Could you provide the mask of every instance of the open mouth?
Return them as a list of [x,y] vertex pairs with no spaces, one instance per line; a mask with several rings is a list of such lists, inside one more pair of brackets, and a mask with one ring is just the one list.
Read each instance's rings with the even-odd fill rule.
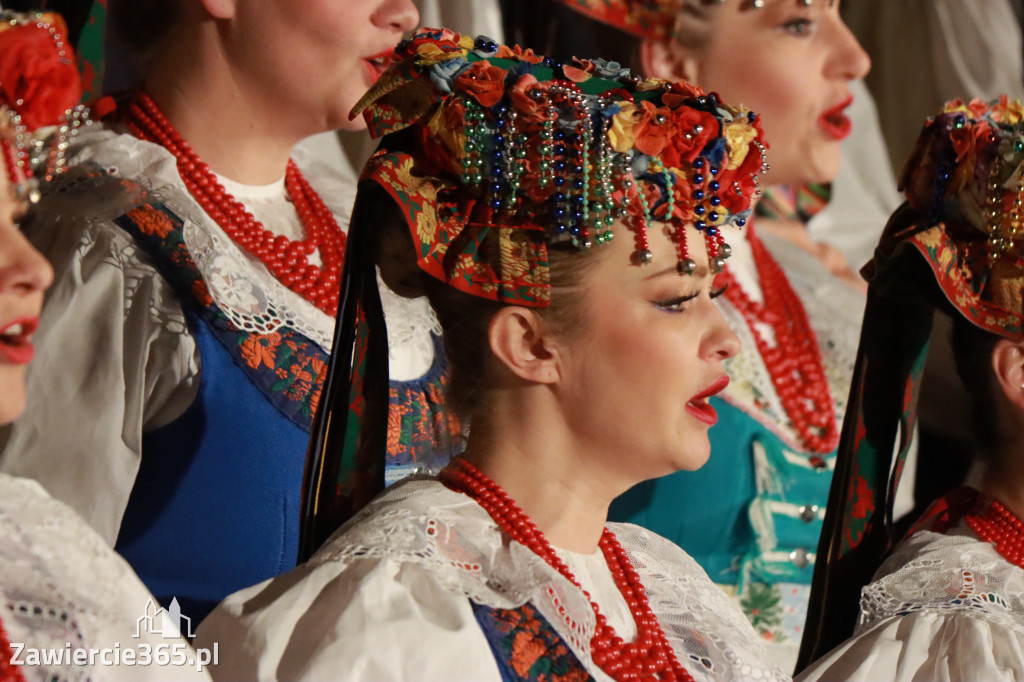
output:
[[389,49],[377,54],[363,59],[374,81],[380,77],[392,62],[393,50]]
[[687,412],[703,423],[710,425],[714,425],[717,421],[717,411],[709,404],[708,399],[714,395],[722,391],[727,387],[730,379],[726,376],[722,376],[703,391],[689,400],[685,406]]
[[11,364],[26,364],[31,361],[34,355],[34,347],[31,341],[31,336],[38,326],[38,320],[34,318],[17,320],[9,324],[0,331],[0,359]]
[[819,117],[818,121],[820,126],[828,136],[836,140],[842,140],[849,136],[852,130],[852,122],[844,111],[853,103],[853,97],[851,96],[842,102],[826,111]]

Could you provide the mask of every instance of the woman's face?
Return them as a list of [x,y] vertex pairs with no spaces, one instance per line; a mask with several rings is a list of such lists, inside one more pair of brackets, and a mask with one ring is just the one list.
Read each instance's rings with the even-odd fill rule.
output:
[[236,67],[251,75],[251,87],[263,89],[281,109],[281,116],[305,116],[301,126],[315,133],[340,128],[356,130],[366,127],[361,117],[351,122],[347,116],[359,99],[374,83],[382,71],[382,60],[392,52],[404,32],[415,28],[419,20],[418,13],[411,0],[258,0],[238,3],[227,40],[228,57]]
[[738,352],[740,343],[726,323],[713,298],[722,292],[715,291],[701,234],[691,227],[686,228],[690,255],[699,265],[694,276],[677,274],[675,246],[657,225],[650,230],[649,240],[654,259],[649,265],[633,266],[630,258],[634,245],[633,235],[621,225],[615,226],[616,236],[586,273],[583,284],[584,323],[564,340],[564,362],[560,387],[565,413],[573,431],[585,440],[588,456],[601,457],[605,468],[623,489],[637,482],[683,469],[694,470],[705,464],[710,452],[707,432],[717,418],[706,397],[724,389],[728,379],[721,363]]
[[43,300],[43,293],[53,279],[53,271],[47,261],[29,243],[14,222],[15,212],[21,207],[13,199],[5,173],[0,172],[0,424],[12,422],[23,410],[25,405],[25,369],[34,352],[30,337],[37,326]]
[[766,181],[773,184],[795,184],[831,181],[839,170],[841,142],[850,132],[850,121],[843,111],[852,101],[847,82],[867,75],[871,61],[839,16],[838,1],[814,0],[809,7],[798,0],[768,0],[762,9],[754,9],[742,0],[730,0],[717,8],[709,45],[696,58],[696,80],[704,90],[718,92],[726,102],[740,103],[760,114],[770,150],[768,156],[771,168]]

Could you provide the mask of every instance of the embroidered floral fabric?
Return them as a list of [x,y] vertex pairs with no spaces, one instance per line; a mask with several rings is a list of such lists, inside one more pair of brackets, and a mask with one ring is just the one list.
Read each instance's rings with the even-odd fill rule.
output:
[[514,609],[497,609],[474,604],[473,611],[491,647],[503,679],[507,682],[582,682],[593,679],[572,654],[548,622],[529,603]]
[[279,410],[297,424],[308,430],[317,406],[326,374],[327,355],[317,344],[291,329],[284,327],[269,333],[246,332],[237,329],[214,302],[185,242],[182,219],[162,204],[145,203],[115,219],[115,223],[138,238],[162,267],[163,272],[178,290],[180,295],[193,301],[215,335],[226,347],[249,378]]

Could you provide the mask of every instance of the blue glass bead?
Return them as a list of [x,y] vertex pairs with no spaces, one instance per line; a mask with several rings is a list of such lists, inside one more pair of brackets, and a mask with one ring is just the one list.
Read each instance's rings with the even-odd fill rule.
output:
[[719,185],[718,181],[713,180],[709,185],[709,188],[713,191],[717,191],[720,187],[720,183]]
[[702,169],[705,164],[704,160],[702,158],[698,158],[694,160],[693,164],[693,168],[698,169]]
[[554,179],[554,184],[559,187],[560,187],[564,186],[565,182],[565,178],[562,176],[556,176]]
[[707,217],[708,221],[713,222],[717,221],[719,219],[719,215],[716,211],[712,211],[710,212],[709,212]]
[[575,205],[582,205],[584,202],[584,197],[581,195],[573,195],[571,198],[571,202]]
[[490,206],[493,210],[498,211],[501,207],[502,203],[501,198],[495,197],[490,200]]
[[564,160],[558,159],[560,160],[555,161],[554,166],[556,172],[564,172],[566,168],[566,164]]
[[705,193],[702,189],[698,189],[693,192],[693,198],[697,201],[701,201],[705,198]]
[[566,146],[563,144],[559,144],[557,145],[556,145],[554,150],[555,154],[560,155],[564,155],[566,152]]
[[717,227],[711,226],[707,228],[706,229],[706,234],[713,237],[717,235],[719,231]]
[[716,176],[718,174],[719,170],[719,169],[712,167],[709,171],[712,176]]
[[554,134],[554,138],[557,142],[558,141],[564,140],[565,135],[563,130],[556,130]]
[[716,196],[712,196],[709,201],[709,203],[713,206],[717,206],[721,204],[721,200],[720,198]]
[[703,175],[698,173],[693,176],[693,183],[697,185],[702,185],[705,179]]
[[567,231],[568,227],[565,223],[557,222],[555,226],[556,232],[560,234],[563,234]]
[[560,219],[564,217],[566,213],[566,209],[561,206],[557,206],[552,210],[552,214],[556,219]]
[[746,219],[741,218],[737,218],[735,221],[735,226],[743,228],[746,224]]
[[694,223],[695,228],[699,230],[703,230],[707,228],[707,223],[703,220],[696,220]]
[[703,216],[706,212],[706,208],[702,205],[698,205],[693,208],[695,215],[699,216]]
[[552,194],[552,200],[556,203],[561,203],[565,202],[566,198],[565,192],[557,191]]
[[576,178],[573,182],[573,187],[576,189],[583,189],[584,185],[582,178]]
[[493,182],[490,186],[490,191],[493,193],[499,193],[503,187],[502,183],[498,182]]
[[497,133],[492,138],[495,145],[500,145],[504,144],[505,139],[503,134]]
[[578,222],[582,220],[583,219],[583,215],[582,211],[574,211],[572,215],[576,222]]

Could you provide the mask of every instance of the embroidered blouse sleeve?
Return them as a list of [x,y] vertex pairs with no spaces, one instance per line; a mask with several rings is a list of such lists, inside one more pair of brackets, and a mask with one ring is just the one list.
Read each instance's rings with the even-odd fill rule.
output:
[[962,611],[946,613],[931,611],[920,611],[904,616],[893,616],[878,622],[872,627],[842,644],[811,666],[796,678],[797,682],[809,682],[819,680],[846,680],[850,682],[892,681],[896,682],[982,680],[997,682],[1024,679],[1024,631],[994,625],[986,619]]
[[302,566],[285,575],[229,596],[200,626],[195,646],[204,648],[217,642],[221,660],[213,676],[224,679],[273,680],[343,679],[352,681],[383,682],[405,680],[500,681],[501,677],[488,644],[475,619],[469,599],[452,593],[416,565],[389,559],[361,559],[343,567],[339,562]]
[[183,312],[169,285],[128,235],[107,221],[67,220],[74,212],[57,201],[28,228],[29,236],[52,263],[57,277],[49,292],[34,342],[38,351],[28,373],[28,407],[13,427],[0,458],[0,470],[38,480],[50,493],[79,512],[109,543],[113,544],[138,470],[142,431],[167,423],[181,414],[194,398],[198,385],[199,367],[193,338],[187,332]]

